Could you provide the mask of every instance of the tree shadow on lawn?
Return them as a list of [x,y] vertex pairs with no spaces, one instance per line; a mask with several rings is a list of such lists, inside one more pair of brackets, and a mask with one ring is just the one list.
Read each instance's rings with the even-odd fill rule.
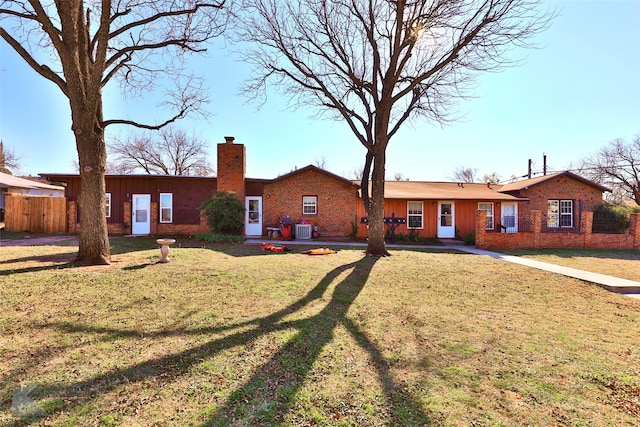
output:
[[[404,390],[400,382],[394,379],[380,349],[360,330],[359,326],[347,317],[347,312],[365,285],[377,258],[365,257],[355,262],[340,266],[327,273],[307,295],[285,308],[267,316],[236,324],[209,329],[208,333],[232,333],[183,351],[101,374],[85,380],[63,385],[51,385],[43,388],[43,393],[49,397],[72,396],[59,411],[69,412],[76,405],[86,405],[88,401],[95,400],[124,381],[135,382],[151,378],[169,381],[187,373],[204,359],[231,348],[249,344],[264,335],[274,332],[295,329],[296,333],[281,349],[262,365],[256,368],[251,377],[239,388],[232,392],[228,398],[202,426],[245,425],[275,425],[285,420],[296,396],[325,346],[330,343],[337,327],[341,324],[369,355],[382,385],[392,425],[425,425],[430,423],[430,418],[419,403]],[[321,299],[331,284],[343,273],[348,273],[335,287],[331,299],[319,313],[302,319],[286,320],[287,316],[294,314],[315,301]],[[66,322],[58,325],[42,325],[70,332],[93,332],[127,336],[137,332],[110,330]],[[203,334],[203,329],[192,331],[181,330],[180,334]],[[167,332],[160,331],[157,335],[161,336]]]

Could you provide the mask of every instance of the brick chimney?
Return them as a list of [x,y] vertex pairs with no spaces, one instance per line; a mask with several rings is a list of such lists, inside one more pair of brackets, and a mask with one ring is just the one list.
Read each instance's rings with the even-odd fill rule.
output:
[[225,142],[217,145],[217,191],[230,191],[235,192],[237,198],[244,204],[245,194],[245,181],[246,163],[245,158],[246,150],[244,144],[234,144],[234,137],[226,136]]

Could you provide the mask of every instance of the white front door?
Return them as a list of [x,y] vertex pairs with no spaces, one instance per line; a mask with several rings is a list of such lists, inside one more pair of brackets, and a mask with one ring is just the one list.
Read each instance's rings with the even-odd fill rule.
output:
[[438,201],[438,238],[455,238],[455,228],[454,205],[454,201]]
[[501,224],[507,229],[503,230],[509,233],[516,233],[518,230],[518,224],[517,203],[513,202],[502,203]]
[[137,235],[143,235],[150,234],[150,204],[151,196],[148,194],[132,194],[132,234]]
[[262,236],[262,196],[249,196],[245,198],[245,236]]

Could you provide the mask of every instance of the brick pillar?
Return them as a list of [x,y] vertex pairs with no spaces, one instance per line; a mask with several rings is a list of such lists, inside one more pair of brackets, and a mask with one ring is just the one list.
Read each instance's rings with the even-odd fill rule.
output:
[[593,222],[593,212],[585,211],[581,213],[581,232],[584,236],[583,241],[583,248],[589,248],[591,243],[592,230]]
[[630,216],[630,225],[629,232],[632,237],[633,241],[633,250],[640,250],[640,213],[632,213]]
[[124,223],[123,228],[123,233],[126,234],[132,234],[132,215],[131,202],[126,200],[123,204],[124,213],[123,220]]
[[203,215],[203,211],[200,212],[199,223],[198,232],[203,232],[203,233],[211,231],[207,223],[207,217]]
[[151,202],[150,211],[150,232],[153,236],[154,235],[158,233],[159,216],[158,207],[158,203],[156,202]]
[[487,249],[486,238],[486,210],[480,210],[480,209],[476,211],[475,241],[475,247],[482,249]]
[[73,233],[78,232],[77,225],[77,202],[75,201],[68,201],[68,228],[69,232]]
[[540,236],[542,229],[542,212],[538,210],[531,210],[531,224],[533,235],[533,248],[536,249],[540,247]]
[[234,137],[225,137],[225,143],[218,144],[217,149],[217,191],[234,192],[239,200],[244,204],[245,194],[246,150],[244,144],[234,144]]

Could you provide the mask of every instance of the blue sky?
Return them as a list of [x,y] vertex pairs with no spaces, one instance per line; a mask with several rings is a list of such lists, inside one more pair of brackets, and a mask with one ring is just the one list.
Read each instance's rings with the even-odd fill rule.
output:
[[[496,172],[504,179],[526,174],[528,158],[534,159],[534,170],[541,170],[543,153],[547,155],[550,170],[560,170],[616,138],[632,139],[640,130],[640,0],[576,0],[571,1],[548,1],[549,5],[558,7],[560,14],[549,30],[535,38],[540,49],[514,52],[525,59],[524,65],[497,73],[484,74],[478,80],[474,99],[460,101],[456,107],[463,119],[443,127],[435,123],[417,121],[405,126],[391,141],[388,148],[386,171],[389,179],[397,172],[412,180],[447,181],[458,167],[476,168],[479,175]],[[205,140],[209,145],[210,160],[214,166],[216,144],[224,141],[224,136],[233,136],[247,147],[247,176],[258,178],[270,178],[324,159],[327,169],[350,179],[363,164],[364,150],[344,123],[312,118],[314,111],[287,108],[287,102],[273,90],[261,110],[237,94],[238,87],[250,71],[220,44],[209,49],[208,58],[191,61],[194,72],[204,75],[211,99],[207,108],[213,115],[207,120],[197,119],[183,120],[179,126]],[[69,105],[55,85],[37,75],[4,43],[0,40],[0,139],[21,157],[21,174],[74,172],[71,163],[77,158],[70,122]],[[133,103],[120,97],[117,84],[105,89],[105,118],[162,119],[164,113],[149,102]],[[132,128],[110,127],[107,134],[126,135]]]

